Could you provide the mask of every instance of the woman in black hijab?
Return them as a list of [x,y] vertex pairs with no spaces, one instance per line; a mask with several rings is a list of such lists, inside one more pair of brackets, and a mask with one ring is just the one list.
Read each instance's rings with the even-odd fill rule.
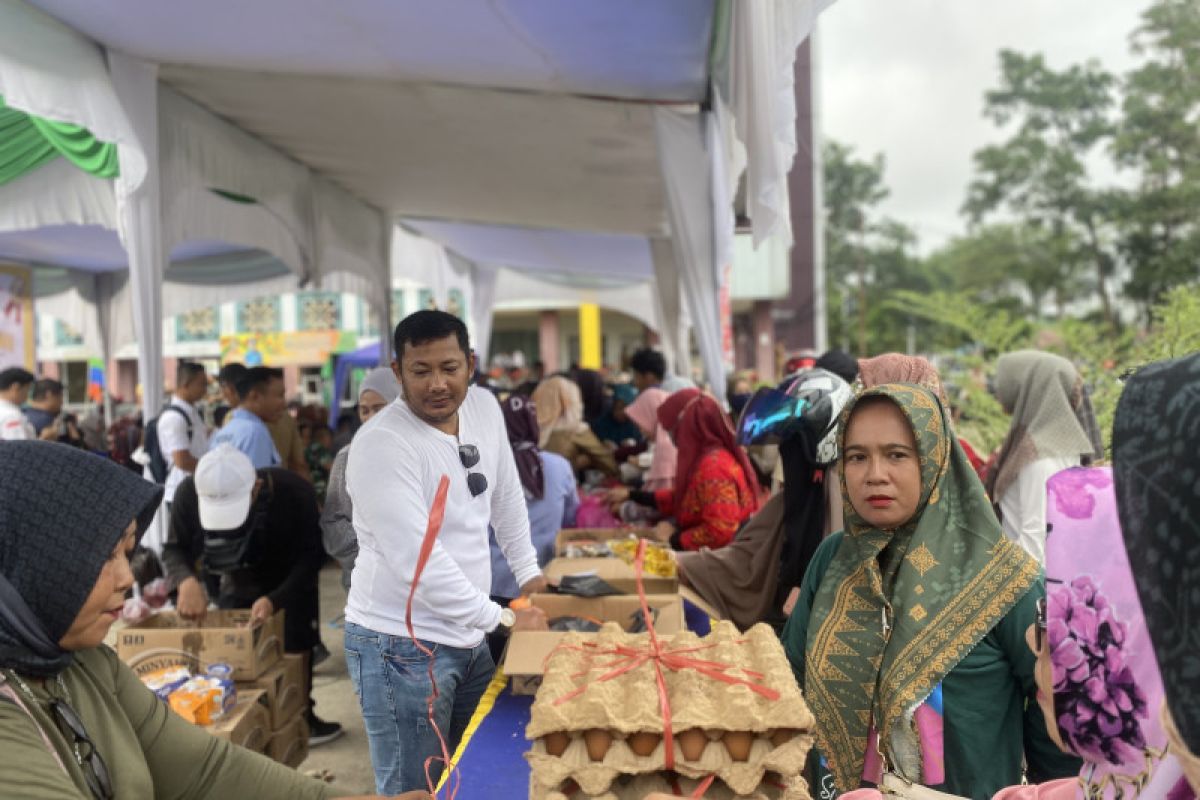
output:
[[159,507],[163,489],[108,461],[72,447],[42,442],[0,442],[0,754],[0,785],[5,795],[30,800],[49,798],[115,798],[190,797],[323,798],[337,796],[322,782],[311,780],[282,765],[212,736],[170,711],[103,642],[134,582],[127,558]]
[[600,374],[594,370],[578,368],[573,370],[570,376],[579,387],[583,403],[584,421],[590,424],[598,419],[604,414],[608,402],[606,397],[604,381]]
[[1153,364],[1139,371],[1129,380],[1119,403],[1113,430],[1113,467],[1121,525],[1144,616],[1158,662],[1170,717],[1179,735],[1178,747],[1186,747],[1194,756],[1180,759],[1191,768],[1192,785],[1200,787],[1200,684],[1200,352],[1187,357]]

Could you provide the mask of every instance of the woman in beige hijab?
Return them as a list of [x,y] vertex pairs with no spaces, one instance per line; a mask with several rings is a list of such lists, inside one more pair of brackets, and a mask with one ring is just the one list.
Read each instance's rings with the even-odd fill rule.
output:
[[1071,361],[1056,355],[1033,350],[1025,350],[1007,354],[998,358],[995,377],[996,396],[1005,411],[1012,415],[1011,427],[988,481],[988,493],[999,514],[1005,534],[1041,562],[1045,560],[1046,518],[1046,481],[1057,472],[1074,466],[1085,465],[1103,455],[1099,435],[1081,377]]
[[587,470],[598,470],[609,476],[617,475],[617,466],[612,451],[598,439],[584,420],[582,397],[578,384],[563,376],[553,376],[539,384],[532,397],[540,430],[539,446],[541,450],[558,454],[567,459],[581,478]]

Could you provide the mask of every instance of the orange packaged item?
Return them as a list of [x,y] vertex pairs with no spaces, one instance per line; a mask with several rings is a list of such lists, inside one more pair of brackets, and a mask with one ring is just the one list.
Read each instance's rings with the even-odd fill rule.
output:
[[212,723],[211,710],[213,706],[212,690],[200,690],[178,689],[169,697],[169,703],[173,711],[193,724],[198,725],[207,725]]

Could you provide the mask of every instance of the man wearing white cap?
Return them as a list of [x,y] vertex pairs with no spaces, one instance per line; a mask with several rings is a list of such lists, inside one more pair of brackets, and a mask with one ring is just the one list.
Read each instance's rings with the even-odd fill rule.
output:
[[[248,456],[230,444],[221,444],[200,458],[194,475],[186,477],[176,490],[163,558],[168,574],[178,588],[178,611],[184,618],[203,619],[210,600],[195,567],[198,563],[204,573],[220,575],[220,590],[217,602],[221,608],[250,608],[253,622],[263,622],[280,609],[284,610],[285,651],[305,655],[311,681],[311,650],[320,638],[316,629],[317,575],[321,562],[317,500],[311,483],[283,468],[255,469]],[[341,725],[315,718],[309,703],[310,745],[322,744],[342,734]]]

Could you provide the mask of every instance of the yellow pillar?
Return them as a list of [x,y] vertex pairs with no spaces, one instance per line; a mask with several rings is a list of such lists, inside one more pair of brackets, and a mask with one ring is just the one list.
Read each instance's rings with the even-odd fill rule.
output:
[[598,305],[591,303],[584,303],[579,306],[580,367],[588,369],[600,369],[602,365],[602,343],[600,309]]

